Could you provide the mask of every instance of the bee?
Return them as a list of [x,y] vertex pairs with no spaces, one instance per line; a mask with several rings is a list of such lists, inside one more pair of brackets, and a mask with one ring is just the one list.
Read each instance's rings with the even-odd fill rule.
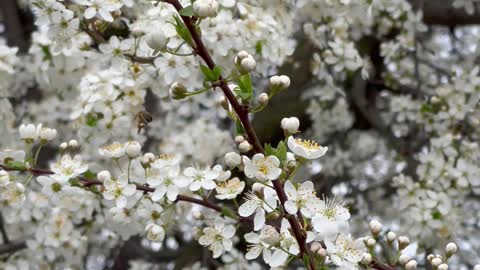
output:
[[135,121],[137,121],[138,133],[139,134],[143,128],[145,128],[153,119],[152,115],[149,112],[145,111],[141,111],[137,113],[135,117]]

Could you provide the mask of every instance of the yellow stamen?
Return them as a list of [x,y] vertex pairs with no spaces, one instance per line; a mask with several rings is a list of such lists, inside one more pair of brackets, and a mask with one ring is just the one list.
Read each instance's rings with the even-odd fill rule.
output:
[[316,150],[320,149],[321,146],[316,143],[316,142],[309,140],[303,140],[299,138],[298,138],[294,140],[296,141],[296,143],[300,145],[309,150]]

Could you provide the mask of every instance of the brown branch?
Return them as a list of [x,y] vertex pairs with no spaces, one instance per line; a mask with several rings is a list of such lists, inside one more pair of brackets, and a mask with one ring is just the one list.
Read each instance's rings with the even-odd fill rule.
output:
[[21,250],[27,247],[25,238],[20,240],[14,240],[4,244],[0,245],[0,254],[7,254],[13,253],[17,251]]
[[[219,86],[223,93],[235,112],[243,126],[249,141],[253,146],[255,152],[265,154],[264,150],[249,119],[249,115],[248,108],[240,104],[229,87],[226,80],[220,76],[219,80],[220,82]],[[187,16],[181,16],[182,19],[189,31],[195,44],[194,50],[204,61],[210,69],[214,69],[216,65],[210,54],[204,44],[199,34],[196,30],[195,19]],[[312,256],[310,256],[308,246],[306,242],[306,238],[301,229],[299,221],[292,215],[288,215],[287,217],[295,237],[300,248],[301,254],[299,255],[307,255],[309,259],[309,265],[310,269],[315,269],[315,263]],[[272,181],[276,192],[283,208],[287,198],[286,194],[280,181]],[[179,12],[184,8],[178,0],[165,0],[163,1],[170,4]]]
[[26,53],[29,47],[29,43],[27,39],[27,35],[25,27],[20,16],[21,15],[21,11],[16,0],[0,0],[0,13],[2,16],[3,21],[2,22],[5,26],[6,30],[5,32],[7,39],[8,45],[18,47],[20,52]]
[[373,269],[382,270],[395,270],[395,267],[391,266],[388,265],[377,261],[373,261],[371,265],[369,266],[372,267]]
[[153,64],[155,59],[158,57],[146,57],[138,56],[131,54],[125,54],[124,56],[130,60],[130,61],[142,64]]
[[[203,199],[199,199],[184,195],[178,195],[176,202],[180,201],[184,201],[204,206],[204,207],[212,209],[218,212],[222,212],[222,208],[210,201]],[[29,172],[35,175],[51,175],[55,173],[48,170],[38,168],[34,168],[22,169],[13,168],[0,164],[0,168],[6,171],[12,171]],[[89,179],[83,177],[79,177],[78,179],[84,187],[96,186],[103,186],[103,183],[101,181]],[[136,184],[136,189],[142,191],[146,193],[150,193],[155,191],[155,189],[144,185]],[[241,221],[249,222],[249,220],[241,218]]]
[[10,240],[6,231],[5,226],[5,222],[3,216],[3,215],[0,211],[0,234],[1,232],[3,242],[8,244],[10,241]]

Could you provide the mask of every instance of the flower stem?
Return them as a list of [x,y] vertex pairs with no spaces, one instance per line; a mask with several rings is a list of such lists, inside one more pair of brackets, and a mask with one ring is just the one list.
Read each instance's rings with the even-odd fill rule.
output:
[[43,144],[40,144],[38,148],[37,149],[34,159],[33,163],[35,167],[37,165],[37,161],[39,156],[39,154],[43,146]]

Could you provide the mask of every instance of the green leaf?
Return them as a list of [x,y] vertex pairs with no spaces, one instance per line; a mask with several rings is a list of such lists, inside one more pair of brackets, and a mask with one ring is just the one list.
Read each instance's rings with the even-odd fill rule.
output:
[[253,91],[252,86],[250,75],[248,73],[243,75],[241,75],[238,79],[237,81],[238,87],[233,91],[244,100],[250,100],[253,95]]
[[215,75],[214,71],[213,71],[208,67],[204,65],[200,65],[200,70],[204,76],[205,76],[208,81],[216,81],[217,79]]
[[433,113],[434,111],[433,106],[427,103],[423,104],[422,104],[421,108],[421,112],[426,113]]
[[260,56],[262,55],[263,45],[262,41],[260,40],[256,42],[255,48],[256,54],[260,55]]
[[219,80],[223,69],[222,67],[217,65],[218,66],[215,66],[213,70],[212,69],[213,74],[216,79],[214,80]]
[[275,147],[274,149],[270,144],[265,144],[264,148],[265,150],[265,152],[267,156],[274,155],[275,155],[276,151]]
[[179,13],[180,15],[190,17],[194,15],[193,7],[194,6],[190,5],[186,7],[185,7],[179,11]]
[[438,220],[442,219],[442,214],[438,211],[436,211],[432,213],[432,217],[434,220]]
[[287,148],[284,142],[282,140],[275,149],[274,147],[273,147],[269,144],[265,144],[265,152],[267,156],[273,155],[275,156],[282,162],[286,160],[287,160]]
[[174,17],[175,21],[175,27],[176,31],[180,38],[186,42],[188,44],[193,47],[194,44],[193,43],[192,37],[188,29],[184,23],[179,17],[175,15]]
[[87,170],[83,175],[86,179],[93,180],[97,179],[96,178],[96,174],[89,170]]
[[309,258],[307,254],[303,254],[303,255],[302,259],[304,264],[307,269],[310,269],[309,262]]
[[276,156],[280,159],[279,160],[283,162],[283,161],[287,160],[287,148],[284,142],[282,141],[278,143]]
[[243,135],[245,134],[244,129],[242,124],[238,119],[236,122],[236,131],[237,135]]
[[8,161],[6,165],[10,168],[17,170],[23,171],[26,170],[26,167],[24,163],[23,162],[15,161]]
[[223,207],[221,210],[221,211],[223,215],[228,217],[235,218],[237,217],[234,211],[228,207]]
[[91,127],[95,127],[96,126],[98,121],[98,117],[94,114],[93,113],[89,113],[88,115],[87,113],[86,120],[86,124]]

